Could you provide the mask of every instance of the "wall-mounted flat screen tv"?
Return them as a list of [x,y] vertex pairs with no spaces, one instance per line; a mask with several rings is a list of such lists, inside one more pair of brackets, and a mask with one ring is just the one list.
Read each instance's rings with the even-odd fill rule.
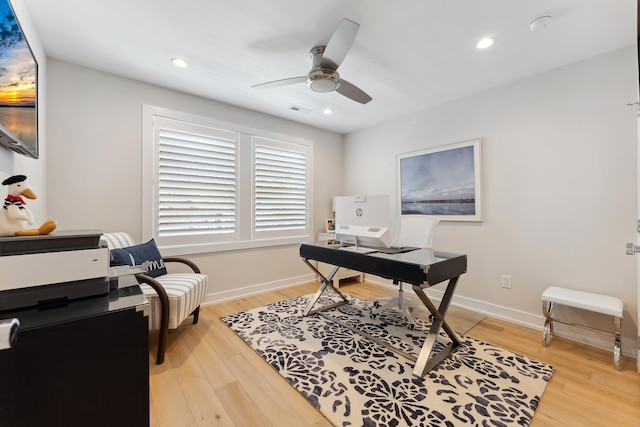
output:
[[21,154],[38,159],[37,93],[37,78],[38,64],[26,40],[9,0],[0,0],[0,143]]

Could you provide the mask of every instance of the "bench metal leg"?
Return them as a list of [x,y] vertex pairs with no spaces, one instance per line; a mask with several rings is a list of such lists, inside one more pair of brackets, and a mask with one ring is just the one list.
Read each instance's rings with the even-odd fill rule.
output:
[[545,324],[543,330],[542,339],[542,343],[543,347],[547,347],[549,341],[554,334],[554,328],[553,323],[552,312],[554,307],[554,303],[549,301],[542,301],[542,305],[543,313],[545,317]]
[[621,318],[614,315],[614,343],[613,358],[614,368],[619,371],[620,369],[621,345]]

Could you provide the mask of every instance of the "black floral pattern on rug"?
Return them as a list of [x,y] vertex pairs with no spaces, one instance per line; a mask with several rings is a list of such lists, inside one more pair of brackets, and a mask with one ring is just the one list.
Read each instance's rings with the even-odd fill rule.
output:
[[[422,379],[413,375],[413,362],[399,353],[320,315],[302,317],[302,312],[312,296],[304,296],[224,317],[222,321],[235,332],[336,426],[396,427],[407,426],[529,426],[545,388],[553,373],[551,366],[468,337],[461,337],[462,345]],[[414,330],[409,330],[400,312],[386,309],[375,319],[370,318],[371,302],[348,296],[350,303],[327,312],[336,319],[417,358],[430,326],[425,320],[417,318]],[[316,306],[320,306],[337,301],[336,296],[326,292]],[[436,350],[444,345],[438,340]],[[447,342],[446,334],[440,340]]]

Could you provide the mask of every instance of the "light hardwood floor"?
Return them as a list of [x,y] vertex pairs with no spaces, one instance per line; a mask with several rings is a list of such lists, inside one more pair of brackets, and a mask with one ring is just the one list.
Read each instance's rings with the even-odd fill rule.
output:
[[[164,365],[155,365],[153,342],[150,354],[151,427],[207,426],[260,427],[309,427],[332,426],[329,422],[252,350],[218,319],[223,316],[285,299],[316,292],[318,283],[307,284],[201,308],[199,324],[191,325],[189,319],[176,330],[171,331]],[[479,320],[476,315],[452,309],[449,315],[458,322],[470,322],[467,335],[552,365],[556,371],[546,390],[532,423],[532,427],[555,426],[640,426],[640,375],[635,370],[635,360],[623,357],[620,372],[613,370],[611,353],[555,337],[548,348],[541,347],[541,332],[490,318]],[[339,288],[345,293],[371,300],[391,291],[374,284],[352,282]]]

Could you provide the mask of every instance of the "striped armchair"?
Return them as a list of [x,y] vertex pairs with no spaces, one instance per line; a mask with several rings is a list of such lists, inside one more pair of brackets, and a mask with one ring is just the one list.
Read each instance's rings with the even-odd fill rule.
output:
[[[198,267],[192,262],[184,258],[172,257],[161,258],[165,264],[174,263],[182,263],[190,267],[193,273],[167,273],[154,278],[144,274],[136,275],[142,290],[150,303],[149,330],[159,330],[158,348],[156,363],[161,365],[164,360],[168,329],[176,329],[188,316],[193,315],[193,325],[198,322],[200,305],[207,295],[207,276],[201,273]],[[132,247],[136,245],[135,241],[129,234],[122,232],[104,233],[103,238],[106,242],[110,250]]]

